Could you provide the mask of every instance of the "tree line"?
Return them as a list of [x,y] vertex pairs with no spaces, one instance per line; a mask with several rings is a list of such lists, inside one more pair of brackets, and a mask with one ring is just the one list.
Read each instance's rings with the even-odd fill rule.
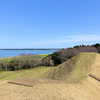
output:
[[5,59],[0,60],[0,70],[11,71],[15,70],[19,70],[23,69],[32,68],[42,65],[42,59],[40,55],[35,55],[31,54],[33,55],[29,54],[25,55],[27,54],[20,54],[19,56],[21,57],[16,57],[9,59],[5,58]]
[[100,44],[98,43],[96,44],[94,44],[90,46],[88,44],[87,46],[83,45],[77,45],[72,48],[62,49],[53,53],[54,54],[49,55],[45,58],[43,60],[43,65],[46,66],[57,66],[57,65],[62,63],[73,57],[78,54],[82,52],[93,52],[100,53]]

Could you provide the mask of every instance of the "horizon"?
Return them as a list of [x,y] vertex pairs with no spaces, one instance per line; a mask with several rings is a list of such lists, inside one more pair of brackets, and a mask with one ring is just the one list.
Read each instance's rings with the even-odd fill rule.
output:
[[42,49],[46,50],[59,49],[63,49],[61,48],[0,48],[0,50],[7,50],[11,49],[12,50],[16,49],[17,50],[26,50],[24,49],[29,50],[39,50],[37,49],[42,50],[44,50]]
[[100,10],[99,12],[100,7],[100,5],[99,7],[100,1],[98,0],[97,1],[91,0],[86,0],[82,1],[78,0],[62,0],[64,1],[58,0],[40,0],[36,1],[30,0],[19,0],[15,1],[11,0],[4,0],[0,2],[0,48],[67,48],[72,47],[76,45],[82,45],[82,44],[86,45],[90,45],[98,43],[100,43]]
[[12,50],[16,49],[17,50],[18,49],[19,50],[23,49],[21,50],[26,50],[24,49],[29,50],[44,50],[42,49],[47,50],[55,50],[53,49],[57,50],[55,49],[59,50],[62,49],[73,48],[75,46],[83,46],[81,45],[87,46],[91,46],[97,44],[100,44],[98,43],[94,43],[96,44],[87,45],[82,44],[80,45],[74,45],[73,47],[61,48],[0,48],[0,50],[7,50],[11,49]]

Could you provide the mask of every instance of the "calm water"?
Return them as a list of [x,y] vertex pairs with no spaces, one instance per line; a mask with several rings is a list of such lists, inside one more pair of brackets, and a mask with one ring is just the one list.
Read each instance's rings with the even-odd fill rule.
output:
[[27,54],[31,53],[32,54],[47,54],[52,53],[58,50],[2,50],[4,51],[0,51],[0,58],[8,57],[12,57],[17,56],[22,53]]

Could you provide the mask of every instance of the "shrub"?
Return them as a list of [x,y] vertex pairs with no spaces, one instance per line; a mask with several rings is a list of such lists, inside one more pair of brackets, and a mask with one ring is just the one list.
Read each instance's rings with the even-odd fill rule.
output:
[[37,55],[29,55],[22,57],[18,57],[12,58],[12,60],[8,62],[8,59],[4,60],[5,61],[0,62],[0,70],[5,69],[7,72],[9,70],[10,71],[24,69],[36,67],[41,65],[42,64],[42,60],[41,56]]

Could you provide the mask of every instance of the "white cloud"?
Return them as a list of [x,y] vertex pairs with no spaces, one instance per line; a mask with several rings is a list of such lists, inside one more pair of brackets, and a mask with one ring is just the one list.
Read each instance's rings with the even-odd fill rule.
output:
[[56,44],[66,43],[70,43],[74,42],[72,43],[79,42],[91,42],[100,41],[100,35],[96,35],[86,34],[84,35],[78,35],[66,36],[59,38],[59,37],[54,40],[55,39],[51,39],[45,40],[46,39],[39,41],[36,42],[38,43],[31,43],[27,45],[31,45],[36,46],[43,45],[41,46],[48,45],[55,45],[53,44],[57,45]]
[[66,41],[71,42],[82,42],[91,41],[89,42],[94,41],[100,41],[100,35],[92,35],[86,34],[88,35],[79,35],[73,36],[69,36],[69,39]]

